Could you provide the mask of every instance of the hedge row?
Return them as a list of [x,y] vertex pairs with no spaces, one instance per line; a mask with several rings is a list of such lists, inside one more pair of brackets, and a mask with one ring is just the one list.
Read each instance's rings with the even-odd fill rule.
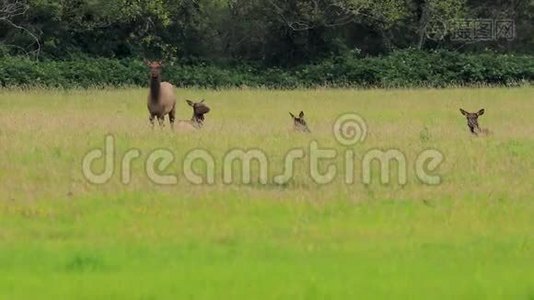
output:
[[[316,64],[289,69],[267,68],[248,65],[221,66],[209,64],[185,65],[168,62],[163,75],[164,79],[178,86],[187,87],[193,86],[210,88],[247,87],[288,88],[325,86],[338,87],[440,87],[466,85],[515,85],[534,82],[534,57],[487,53],[483,54],[464,54],[453,52],[440,51],[431,53],[411,50],[406,50],[393,53],[388,56],[366,58],[347,56],[328,59]],[[116,86],[146,86],[148,81],[148,70],[140,60],[117,60],[98,58],[86,58],[64,61],[34,61],[19,57],[2,57],[0,61],[0,87],[49,87],[62,88]]]

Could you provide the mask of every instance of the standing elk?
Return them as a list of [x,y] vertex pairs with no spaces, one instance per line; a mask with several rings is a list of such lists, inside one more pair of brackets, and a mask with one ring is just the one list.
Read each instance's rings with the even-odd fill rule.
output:
[[150,70],[150,89],[148,97],[147,105],[149,113],[149,120],[153,128],[154,125],[154,119],[157,117],[160,127],[164,127],[164,121],[165,115],[169,114],[169,121],[172,129],[174,127],[175,115],[175,108],[176,100],[174,90],[174,86],[168,82],[161,82],[161,72],[163,65],[161,61],[144,61]]
[[202,128],[204,123],[205,118],[204,115],[210,112],[210,108],[204,103],[204,99],[200,100],[202,101],[196,102],[190,100],[186,100],[187,104],[192,107],[193,111],[193,117],[189,120],[179,120],[177,126],[180,130],[193,130]]
[[311,132],[308,127],[306,122],[304,119],[304,113],[302,110],[299,114],[299,116],[297,117],[290,112],[289,113],[293,120],[294,126],[294,130],[300,132],[310,133]]

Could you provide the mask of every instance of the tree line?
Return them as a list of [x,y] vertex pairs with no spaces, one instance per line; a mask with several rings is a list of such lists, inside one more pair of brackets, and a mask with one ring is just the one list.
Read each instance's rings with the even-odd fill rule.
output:
[[534,55],[534,1],[528,0],[267,0],[0,0],[0,55],[22,55],[43,60],[62,60],[80,57],[115,59],[148,58],[172,60],[182,63],[214,63],[228,65],[246,63],[271,67],[293,67],[345,56],[361,57],[384,56],[403,49],[417,49],[425,51],[452,51],[471,54],[491,52],[524,55]]

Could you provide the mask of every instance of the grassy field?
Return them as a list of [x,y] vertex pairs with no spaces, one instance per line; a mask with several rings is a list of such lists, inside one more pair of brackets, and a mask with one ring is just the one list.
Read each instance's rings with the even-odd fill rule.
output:
[[[178,119],[189,119],[192,113],[183,100],[204,98],[212,110],[207,116],[204,129],[196,132],[177,132],[149,128],[144,89],[83,91],[0,91],[0,299],[228,299],[435,298],[534,299],[534,87],[511,89],[384,90],[317,90],[295,91],[235,90],[231,91],[178,90]],[[303,148],[308,158],[310,142],[337,151],[338,157],[328,162],[337,167],[339,175],[328,184],[315,183],[305,158],[295,163],[295,175],[287,184],[277,184],[271,179],[283,170],[285,153],[294,148]],[[268,158],[269,182],[261,184],[256,171],[250,183],[223,184],[223,159],[228,151],[235,149],[262,149]],[[406,155],[407,183],[380,184],[375,164],[371,184],[362,183],[362,157],[371,149],[395,149]],[[114,136],[114,174],[106,184],[90,184],[82,172],[82,158],[93,149],[104,149],[106,135]],[[215,158],[215,183],[196,185],[184,180],[182,162],[189,150],[205,149]],[[365,141],[349,147],[337,143],[331,129],[338,115],[354,111],[365,119],[368,130]],[[175,174],[179,183],[165,186],[152,182],[145,171],[145,161],[154,149],[166,149],[176,155],[172,164],[160,173]],[[417,155],[426,149],[437,149],[445,159],[432,174],[441,176],[441,185],[421,184],[414,171]],[[471,137],[459,107],[472,111],[487,109],[479,123],[493,132],[489,137]],[[141,157],[133,161],[130,184],[121,183],[121,159],[129,149],[140,149]],[[297,113],[303,109],[312,134],[293,133],[289,111]],[[354,183],[344,183],[344,154],[349,148],[356,153]],[[104,168],[103,159],[94,164],[95,172]],[[195,164],[195,170],[202,174],[203,164]]]

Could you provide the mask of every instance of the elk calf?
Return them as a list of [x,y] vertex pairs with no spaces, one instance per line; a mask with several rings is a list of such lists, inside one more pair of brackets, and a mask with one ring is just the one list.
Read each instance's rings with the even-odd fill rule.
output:
[[467,121],[467,125],[469,129],[472,134],[477,136],[480,134],[489,134],[489,130],[487,129],[481,129],[479,126],[478,121],[478,117],[484,114],[485,110],[484,109],[480,109],[479,111],[475,113],[471,113],[464,110],[464,109],[460,108],[460,112],[466,117]]
[[196,102],[190,100],[186,100],[189,106],[193,107],[193,117],[189,120],[182,120],[178,121],[178,128],[184,130],[190,130],[199,129],[203,127],[203,123],[205,119],[204,115],[210,111],[210,108],[204,104],[204,99],[200,100],[202,101]]
[[299,116],[297,117],[290,112],[289,113],[293,120],[294,126],[294,130],[300,132],[310,133],[311,132],[308,127],[306,122],[304,119],[304,113],[302,110],[299,114]]
[[149,120],[153,127],[154,125],[154,119],[157,118],[160,126],[163,127],[165,115],[169,114],[169,121],[172,129],[175,119],[175,105],[176,103],[174,90],[174,86],[167,82],[161,82],[161,72],[163,65],[161,61],[154,62],[146,61],[145,62],[150,69],[150,89],[148,97],[147,106],[149,113]]

